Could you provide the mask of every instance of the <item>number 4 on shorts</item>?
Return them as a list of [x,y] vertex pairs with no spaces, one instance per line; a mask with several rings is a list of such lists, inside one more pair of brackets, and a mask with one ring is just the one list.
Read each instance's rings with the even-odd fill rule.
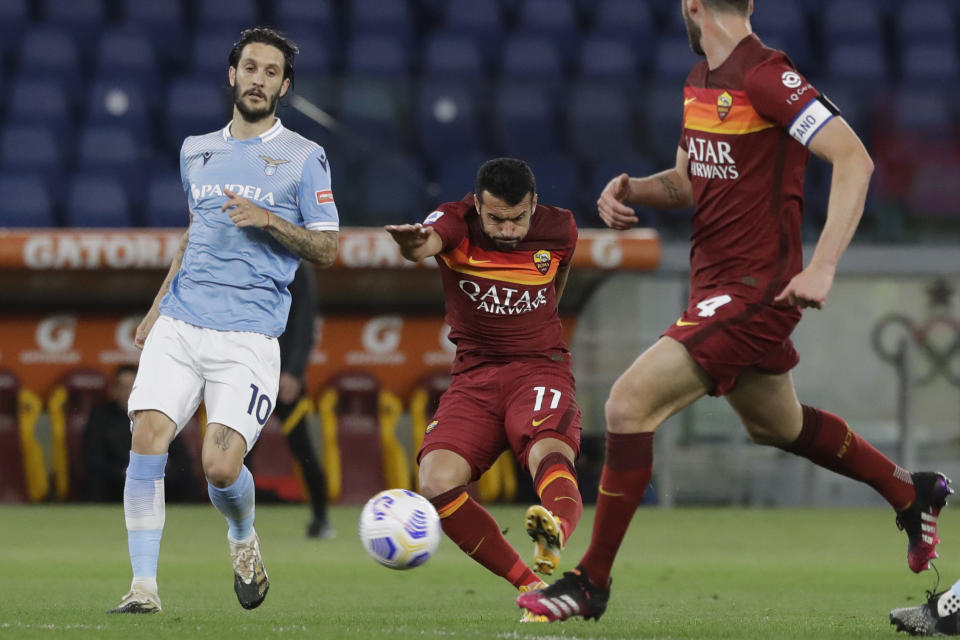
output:
[[710,317],[714,316],[718,308],[731,302],[732,298],[728,295],[724,294],[703,300],[696,305],[699,310],[698,317]]

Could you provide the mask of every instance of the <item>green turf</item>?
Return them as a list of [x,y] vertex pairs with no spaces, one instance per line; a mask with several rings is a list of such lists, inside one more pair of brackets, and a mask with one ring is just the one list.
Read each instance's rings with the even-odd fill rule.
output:
[[[615,568],[612,602],[601,622],[519,625],[512,586],[490,575],[445,539],[437,555],[424,567],[403,573],[380,567],[364,553],[355,535],[358,508],[334,508],[332,517],[339,536],[330,542],[305,540],[306,507],[261,506],[257,512],[257,527],[272,585],[267,601],[256,611],[242,611],[234,596],[223,521],[211,506],[168,507],[160,564],[160,591],[165,612],[155,616],[107,616],[103,610],[116,605],[128,586],[129,568],[121,506],[0,507],[0,638],[222,638],[232,640],[268,638],[563,638],[896,638],[886,618],[890,608],[920,601],[925,588],[933,587],[933,572],[914,577],[905,566],[905,536],[896,530],[888,510],[751,510],[713,509],[643,510],[637,515]],[[526,558],[531,548],[522,530],[522,508],[498,506],[493,513]],[[589,536],[593,513],[588,510],[563,559],[567,568],[580,558]],[[940,566],[947,587],[960,573],[960,566],[947,528]]]

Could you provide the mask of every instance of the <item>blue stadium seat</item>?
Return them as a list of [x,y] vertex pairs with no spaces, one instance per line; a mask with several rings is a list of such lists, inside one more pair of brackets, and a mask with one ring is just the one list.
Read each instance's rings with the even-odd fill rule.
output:
[[406,122],[402,116],[404,112],[397,95],[388,83],[362,78],[348,78],[344,82],[341,92],[338,110],[342,122],[351,133],[359,135],[364,143],[394,149],[405,146],[409,137]]
[[449,0],[444,10],[440,28],[443,32],[471,39],[480,47],[486,62],[490,64],[499,61],[501,46],[505,32],[503,17],[498,0]]
[[67,93],[57,82],[48,80],[34,80],[27,76],[23,75],[12,83],[7,116],[8,120],[29,124],[41,124],[52,128],[58,136],[65,138],[70,135],[72,123],[70,117]]
[[816,68],[812,48],[809,41],[802,31],[766,34],[760,32],[761,41],[768,47],[782,51],[786,54],[800,72],[806,76],[817,76],[820,70]]
[[25,31],[19,49],[19,68],[22,75],[37,80],[51,80],[57,82],[71,100],[75,99],[80,86],[79,53],[73,38],[66,30],[48,27],[33,27]]
[[47,25],[68,30],[80,45],[86,43],[94,44],[106,20],[106,14],[102,0],[45,0],[44,20]]
[[234,43],[238,38],[237,31],[217,30],[210,31],[200,31],[195,34],[188,64],[188,70],[194,77],[207,79],[219,86],[226,84],[229,64],[228,57]]
[[120,126],[134,134],[141,144],[150,142],[152,133],[145,99],[138,83],[127,81],[116,81],[110,78],[98,78],[93,81],[88,97],[86,108],[86,120],[87,124]]
[[338,50],[338,28],[332,2],[328,0],[279,0],[274,3],[275,18],[278,28],[292,36],[309,33],[324,40],[328,48],[332,51]]
[[346,6],[348,11],[347,18],[349,29],[354,38],[363,35],[389,35],[400,40],[404,48],[412,43],[414,30],[413,25],[413,18],[406,0],[351,0]]
[[423,73],[429,76],[450,76],[462,78],[481,78],[484,73],[484,63],[480,48],[474,40],[450,33],[444,32],[432,34],[428,37],[423,58]]
[[101,176],[121,179],[129,200],[133,202],[142,200],[143,178],[143,160],[140,147],[135,138],[128,130],[115,126],[102,126],[91,125],[81,130],[78,145],[77,171],[90,176]]
[[78,175],[72,181],[65,204],[65,226],[74,227],[124,228],[135,226],[126,195],[118,180],[110,178]]
[[184,62],[189,51],[188,31],[184,30],[184,19],[180,2],[152,2],[140,0],[121,0],[121,13],[125,24],[138,28],[149,38],[156,52],[166,61]]
[[558,128],[555,102],[550,93],[527,82],[503,83],[497,90],[496,105],[503,149],[508,155],[524,158],[535,156],[544,156],[558,151]]
[[171,171],[152,176],[146,190],[147,195],[145,213],[145,226],[154,227],[186,228],[189,223],[189,213],[187,200],[179,173]]
[[574,151],[582,158],[594,161],[630,156],[636,153],[634,129],[631,120],[631,111],[624,91],[616,85],[606,84],[581,83],[575,86],[570,97],[569,105],[569,117],[567,123],[568,138]]
[[537,35],[551,39],[558,52],[567,59],[571,59],[577,51],[579,37],[577,18],[572,0],[524,0],[519,9],[516,27],[518,31]]
[[636,83],[638,70],[633,49],[627,37],[591,35],[584,40],[581,47],[578,66],[580,78],[584,80],[597,80],[627,83]]
[[425,202],[426,182],[417,156],[395,156],[393,157],[376,157],[365,164],[360,178],[362,196],[358,213],[359,220],[352,219],[353,224],[375,225],[411,223],[422,220],[427,211]]
[[947,41],[936,41],[928,43],[922,41],[909,44],[901,48],[901,57],[900,66],[902,83],[911,86],[954,86],[960,76],[960,64],[957,57],[955,46]]
[[420,147],[433,162],[440,164],[450,157],[463,153],[478,153],[481,149],[478,121],[475,109],[475,98],[470,90],[468,82],[457,83],[453,82],[427,81],[422,85],[416,104],[415,115]]
[[192,4],[196,4],[197,18],[200,29],[219,30],[234,31],[234,41],[238,40],[240,31],[261,23],[255,0],[194,0]]
[[952,137],[953,125],[948,98],[937,90],[931,89],[924,91],[898,91],[893,98],[893,120],[899,134],[913,139],[920,138],[927,140],[947,141]]
[[918,44],[922,42],[941,42],[956,45],[956,32],[952,15],[946,2],[942,0],[914,0],[911,2],[902,4],[897,12],[894,20],[901,45]]
[[674,82],[655,85],[645,92],[644,108],[641,119],[647,128],[640,138],[647,146],[646,152],[665,168],[675,164],[676,155],[682,132],[683,100],[683,91],[681,86]]
[[462,155],[455,155],[446,160],[438,166],[435,183],[437,198],[428,205],[434,207],[445,202],[459,201],[466,194],[474,191],[476,174],[481,165],[490,157],[479,153],[467,153]]
[[594,18],[592,30],[596,35],[611,34],[628,37],[648,43],[652,43],[656,41],[654,16],[648,3],[631,0],[599,0],[593,12]]
[[[158,70],[155,52],[150,41],[139,28],[127,27],[105,32],[101,37],[96,55],[98,75],[103,78],[111,78],[118,81],[128,80],[135,82],[145,82],[145,86],[149,88],[155,86]],[[156,97],[157,92],[153,92],[150,97]]]
[[168,101],[166,107],[166,124],[165,147],[172,151],[179,151],[185,136],[202,135],[223,128],[230,118],[229,101],[221,88],[205,80],[179,78],[170,83],[168,90]]
[[829,50],[826,61],[825,75],[828,80],[835,83],[842,82],[855,86],[868,86],[873,89],[877,89],[887,84],[890,79],[887,62],[883,48],[877,43],[864,42],[860,43],[844,43],[836,45]]
[[53,130],[44,126],[8,124],[0,132],[0,168],[7,172],[20,171],[31,172],[42,175],[50,187],[59,179],[63,164],[63,150],[58,138]]
[[56,226],[52,203],[42,180],[34,175],[6,174],[2,173],[0,177],[0,227],[46,228]]
[[377,75],[389,77],[405,76],[409,70],[408,50],[404,45],[401,39],[392,35],[365,34],[354,37],[349,44],[346,51],[346,70],[348,74],[371,75]]
[[12,51],[19,43],[22,33],[29,21],[29,14],[27,0],[0,0],[0,57]]
[[528,161],[535,176],[538,196],[538,201],[544,204],[574,210],[579,209],[579,196],[581,188],[581,182],[577,165],[572,157],[562,154],[552,154],[548,156],[538,158],[534,157]]
[[297,78],[309,78],[315,76],[321,76],[329,74],[334,64],[334,53],[331,49],[329,40],[313,34],[302,33],[301,35],[290,34],[291,39],[298,45],[299,51],[294,60],[295,84]]
[[656,81],[673,82],[681,86],[694,65],[702,59],[694,54],[691,50],[686,36],[680,37],[668,37],[661,39],[658,46],[653,70]]
[[883,38],[882,9],[875,0],[832,0],[824,6],[822,17],[823,35],[826,42],[847,44],[857,42],[873,43],[882,46]]
[[502,78],[519,80],[524,79],[534,79],[539,83],[551,85],[559,85],[564,79],[562,62],[556,47],[550,39],[542,36],[526,34],[513,34],[507,38],[504,47],[501,62],[500,74]]

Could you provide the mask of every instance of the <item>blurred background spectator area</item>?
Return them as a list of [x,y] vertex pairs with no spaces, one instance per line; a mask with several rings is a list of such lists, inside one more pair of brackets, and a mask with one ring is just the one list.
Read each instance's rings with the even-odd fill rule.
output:
[[[671,165],[679,135],[682,82],[697,57],[690,52],[677,0],[0,0],[0,155],[0,226],[77,227],[184,226],[187,215],[176,162],[183,137],[219,129],[230,119],[230,98],[226,86],[227,53],[242,28],[257,24],[276,25],[300,44],[294,93],[333,117],[339,126],[330,131],[285,100],[279,114],[286,125],[327,147],[334,166],[334,186],[345,225],[370,225],[419,219],[438,202],[462,197],[481,158],[506,154],[523,157],[534,165],[542,201],[572,208],[582,226],[598,226],[594,202],[601,186],[619,171],[643,173]],[[757,0],[752,24],[765,43],[786,50],[803,74],[832,99],[872,152],[878,166],[860,238],[885,242],[936,240],[960,226],[957,80],[960,73],[957,37],[960,4],[946,0]],[[807,175],[806,237],[814,238],[824,219],[830,168],[815,159]],[[643,223],[657,226],[667,240],[688,235],[689,214],[643,211]]]

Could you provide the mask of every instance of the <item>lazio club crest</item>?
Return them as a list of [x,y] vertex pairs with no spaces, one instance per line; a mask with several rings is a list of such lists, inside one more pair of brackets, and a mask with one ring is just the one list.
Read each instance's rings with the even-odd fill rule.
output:
[[725,91],[717,98],[717,111],[719,119],[722,121],[726,118],[730,111],[733,103],[733,98],[729,92]]
[[265,175],[270,176],[275,174],[278,166],[289,162],[289,160],[283,159],[277,159],[264,155],[259,156],[266,164],[264,168]]
[[541,273],[545,275],[549,270],[551,262],[551,252],[547,250],[541,250],[534,253],[533,258],[534,264]]

